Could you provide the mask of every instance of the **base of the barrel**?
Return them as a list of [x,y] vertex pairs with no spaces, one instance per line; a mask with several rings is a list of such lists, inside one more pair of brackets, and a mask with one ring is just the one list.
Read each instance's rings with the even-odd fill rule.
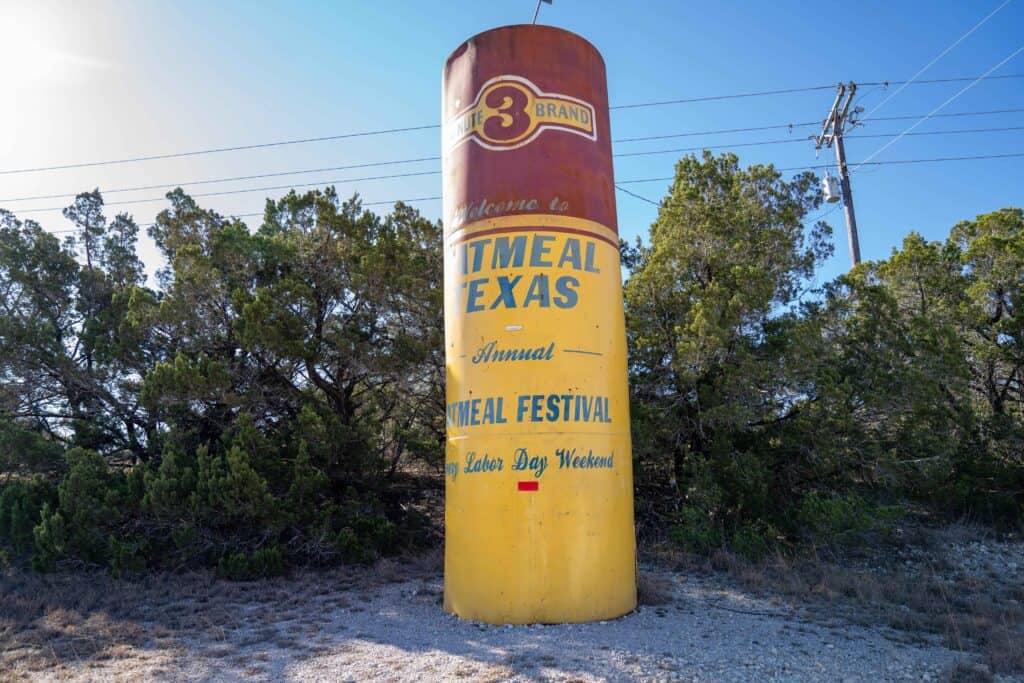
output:
[[558,624],[563,623],[580,623],[611,620],[627,615],[636,609],[638,604],[635,589],[631,599],[625,599],[615,605],[607,604],[602,605],[602,609],[594,609],[593,604],[581,604],[567,610],[564,606],[554,610],[545,608],[544,604],[534,605],[506,606],[497,608],[477,605],[469,605],[450,597],[446,589],[444,603],[444,611],[462,619],[496,625]]
[[[445,609],[463,618],[495,624],[586,622],[617,618],[635,609],[637,602],[636,555],[629,434],[592,432],[541,434],[498,434],[469,438],[450,438],[447,444],[447,461],[461,466],[457,475],[446,480]],[[528,469],[533,458],[537,469]]]

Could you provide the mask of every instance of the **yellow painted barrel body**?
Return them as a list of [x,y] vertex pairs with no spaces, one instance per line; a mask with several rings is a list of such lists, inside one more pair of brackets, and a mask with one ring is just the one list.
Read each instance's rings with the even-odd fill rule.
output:
[[556,28],[527,25],[503,27],[473,37],[456,50],[445,65],[443,86],[443,159],[445,222],[445,303],[447,392],[445,609],[462,617],[493,623],[555,623],[614,618],[636,606],[636,566],[625,337],[605,70],[599,52],[583,38]]

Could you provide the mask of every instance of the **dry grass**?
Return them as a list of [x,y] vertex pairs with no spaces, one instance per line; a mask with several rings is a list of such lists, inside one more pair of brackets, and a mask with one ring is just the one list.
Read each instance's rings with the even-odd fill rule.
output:
[[[251,583],[222,582],[205,573],[150,575],[135,581],[116,580],[102,573],[43,575],[16,572],[0,573],[0,680],[36,677],[64,678],[83,672],[96,679],[115,660],[119,671],[136,672],[139,678],[197,678],[196,670],[183,667],[200,666],[199,678],[230,667],[239,675],[275,675],[267,669],[276,652],[300,653],[304,656],[344,651],[344,646],[332,648],[321,632],[328,612],[342,605],[359,612],[376,588],[393,582],[423,579],[409,599],[439,603],[442,598],[435,581],[443,565],[441,551],[384,561],[369,569],[340,569]],[[828,556],[774,557],[755,564],[722,550],[705,559],[664,551],[657,558],[689,572],[725,572],[746,589],[804,606],[823,621],[892,627],[904,638],[941,639],[952,648],[978,654],[985,668],[965,661],[947,671],[947,681],[990,681],[992,673],[1024,673],[1024,586],[983,570],[966,575],[944,559],[941,549],[975,540],[977,531],[966,526],[929,534],[917,531],[913,542],[925,559],[908,568],[891,557],[891,547],[852,561]],[[673,583],[664,573],[644,571],[638,576],[638,598],[643,605],[662,605],[673,595]],[[468,679],[501,679],[530,663],[513,655],[499,667],[463,671]]]
[[[956,544],[987,539],[987,532],[968,525],[955,525],[942,530],[915,529],[911,541],[925,559],[908,567],[894,558],[894,548],[881,548],[852,562],[850,558],[805,554],[795,558],[780,553],[757,563],[720,549],[707,558],[696,558],[660,548],[655,555],[659,562],[669,561],[690,571],[725,572],[745,589],[756,593],[781,596],[810,610],[811,614],[831,623],[837,618],[862,625],[890,627],[911,639],[938,638],[951,649],[977,654],[990,672],[1013,674],[1024,674],[1024,587],[995,571],[979,576],[962,573],[944,556],[944,550]],[[983,670],[965,662],[956,672],[949,672],[950,680],[965,681],[985,680]]]
[[[372,586],[395,580],[397,569],[385,567],[382,571],[341,569],[253,583],[234,583],[218,580],[206,572],[148,575],[136,581],[117,580],[101,572],[43,575],[12,570],[0,574],[0,680],[29,679],[44,672],[48,677],[67,678],[77,672],[93,672],[116,659],[119,673],[134,672],[137,678],[166,677],[187,679],[185,652],[199,656],[201,667],[241,666],[232,660],[241,658],[246,667],[258,668],[268,657],[267,650],[294,650],[301,645],[291,634],[278,628],[316,629],[324,611],[344,600],[336,591],[359,586]],[[324,610],[293,609],[300,605],[322,605]],[[281,621],[288,614],[295,623]]]
[[0,669],[10,672],[56,670],[63,665],[78,666],[124,656],[127,651],[141,647],[152,637],[147,628],[131,615],[129,601],[116,591],[105,590],[105,586],[89,577],[73,583],[59,580],[48,580],[35,575],[8,575],[0,580]]
[[958,662],[945,672],[942,678],[943,683],[990,683],[994,680],[994,676],[986,665],[974,663]]
[[637,595],[639,604],[654,606],[666,604],[674,600],[674,587],[672,581],[664,576],[640,570],[637,577]]
[[354,606],[371,599],[376,587],[412,579],[425,579],[421,599],[440,600],[440,594],[426,586],[441,571],[443,554],[438,551],[383,560],[371,567],[295,573],[292,577],[255,582],[231,582],[220,580],[205,572],[145,575],[134,580],[119,580],[99,571],[45,575],[15,570],[0,573],[0,680],[31,678],[44,671],[49,677],[66,678],[77,672],[93,672],[117,659],[119,672],[135,672],[140,679],[154,677],[189,678],[183,660],[197,660],[210,671],[229,665],[239,674],[255,675],[264,668],[271,650],[308,653],[309,645],[294,636],[298,633],[318,634],[336,608]]

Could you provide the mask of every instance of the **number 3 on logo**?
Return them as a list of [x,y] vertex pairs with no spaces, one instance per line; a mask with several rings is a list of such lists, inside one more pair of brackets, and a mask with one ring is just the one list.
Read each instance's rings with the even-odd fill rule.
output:
[[518,84],[508,83],[497,83],[485,94],[483,99],[486,113],[483,124],[483,137],[498,142],[514,142],[532,132],[533,125],[528,110],[532,99],[528,90]]

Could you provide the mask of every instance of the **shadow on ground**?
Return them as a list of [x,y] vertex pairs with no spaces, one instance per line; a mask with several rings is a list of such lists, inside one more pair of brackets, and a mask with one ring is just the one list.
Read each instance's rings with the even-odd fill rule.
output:
[[15,678],[247,680],[495,680],[613,680],[648,679],[720,681],[761,679],[916,680],[935,676],[961,656],[934,645],[904,642],[889,632],[850,624],[829,626],[800,620],[792,610],[691,576],[662,573],[663,605],[647,605],[621,619],[591,624],[497,627],[459,620],[441,611],[442,586],[437,557],[405,562],[386,560],[373,569],[303,572],[281,579],[235,584],[214,579],[207,573],[152,575],[138,581],[119,581],[102,574],[44,576],[10,573],[0,579],[0,668]]

